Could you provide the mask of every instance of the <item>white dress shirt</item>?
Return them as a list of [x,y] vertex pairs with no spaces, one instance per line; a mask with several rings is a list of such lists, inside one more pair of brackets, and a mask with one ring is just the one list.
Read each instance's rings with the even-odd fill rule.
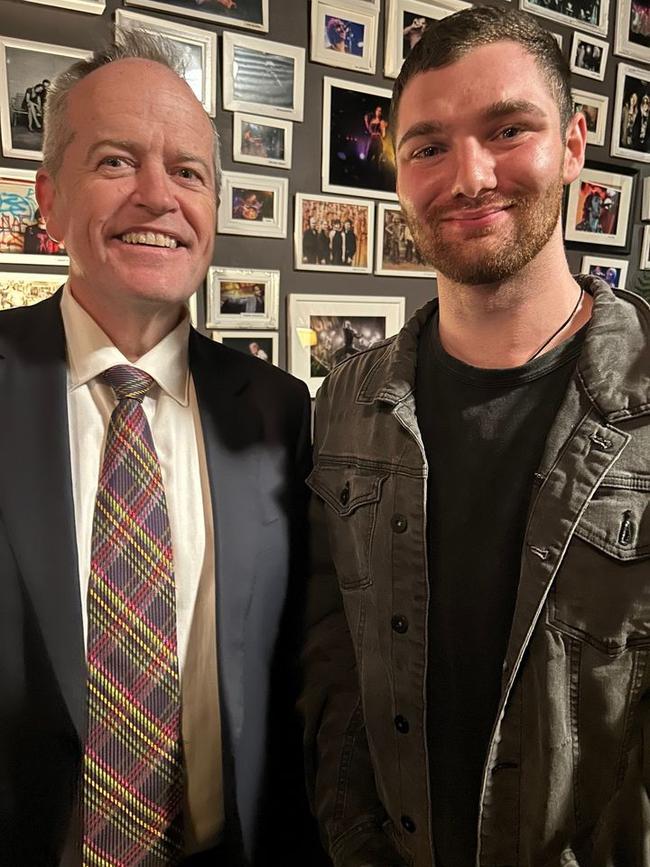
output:
[[210,493],[204,445],[196,395],[188,360],[189,317],[135,363],[129,362],[75,299],[66,285],[61,305],[67,347],[69,436],[84,640],[87,641],[87,592],[90,568],[92,524],[101,463],[110,416],[117,402],[111,388],[97,377],[106,369],[116,364],[132,364],[150,375],[156,383],[142,401],[150,425],[162,473],[172,539],[176,598],[178,659],[180,678],[182,734],[186,774],[185,836],[188,854],[208,848],[218,840],[224,824],[221,739],[217,671],[214,534]]

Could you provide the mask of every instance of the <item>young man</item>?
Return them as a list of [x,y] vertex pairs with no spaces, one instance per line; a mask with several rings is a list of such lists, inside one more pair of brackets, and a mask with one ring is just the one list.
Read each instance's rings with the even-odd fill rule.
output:
[[314,568],[303,702],[315,809],[336,867],[411,865],[415,867],[558,867],[569,864],[602,867],[650,863],[650,509],[650,310],[643,300],[590,277],[571,277],[563,248],[560,215],[563,186],[580,176],[587,135],[582,114],[572,116],[568,70],[552,36],[525,14],[479,6],[432,24],[404,64],[395,87],[391,123],[396,141],[398,194],[420,252],[438,273],[438,297],[416,313],[399,335],[345,361],[327,379],[317,399],[314,492]]
[[4,865],[247,865],[312,863],[301,806],[302,775],[299,726],[294,719],[296,645],[302,619],[303,558],[310,409],[306,388],[278,369],[212,342],[191,329],[186,303],[201,284],[212,258],[219,184],[218,141],[211,121],[179,73],[169,46],[144,33],[123,34],[118,44],[63,73],[49,89],[43,166],[37,174],[37,199],[49,232],[70,254],[69,280],[63,290],[41,305],[0,313],[0,733],[0,862]]

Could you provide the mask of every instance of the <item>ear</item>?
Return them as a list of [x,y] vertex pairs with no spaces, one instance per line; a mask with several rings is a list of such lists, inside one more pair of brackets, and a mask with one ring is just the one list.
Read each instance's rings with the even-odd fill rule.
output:
[[572,118],[567,127],[563,169],[563,184],[570,184],[578,177],[584,165],[587,132],[586,121],[583,112],[578,112]]
[[64,242],[64,228],[57,216],[57,209],[56,205],[57,193],[55,182],[48,171],[42,167],[37,170],[35,189],[36,197],[40,211],[45,221],[48,235],[54,240],[60,243]]

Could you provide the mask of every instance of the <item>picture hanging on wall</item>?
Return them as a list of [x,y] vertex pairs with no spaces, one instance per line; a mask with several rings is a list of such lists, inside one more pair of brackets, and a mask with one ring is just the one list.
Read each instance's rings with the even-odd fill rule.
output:
[[183,62],[184,71],[183,77],[208,113],[214,117],[216,112],[217,46],[217,34],[207,30],[124,10],[118,8],[115,13],[116,38],[119,42],[119,30],[142,29],[164,36],[174,44]]
[[311,12],[311,60],[322,64],[364,72],[374,73],[376,64],[377,36],[377,14],[370,10],[365,11],[344,3],[313,0]]
[[642,270],[650,270],[650,226],[645,226],[643,232],[642,251],[641,249],[640,268]]
[[295,223],[294,236],[296,269],[303,270],[354,272],[371,273],[374,226],[374,203],[369,201],[297,193],[295,203]]
[[51,6],[94,14],[102,14],[105,8],[105,0],[27,0],[27,2],[38,3],[44,5]]
[[269,27],[269,0],[125,0],[126,5],[131,5],[160,11],[175,15],[185,16],[204,20],[216,24],[234,26],[268,33]]
[[276,119],[271,119],[256,115],[234,113],[233,120],[233,161],[270,166],[278,168],[291,168],[292,156],[292,140],[293,122]]
[[288,45],[239,34],[223,32],[223,100],[225,110],[240,111],[302,122],[303,116],[305,64],[305,48]]
[[613,258],[598,256],[583,256],[581,264],[581,273],[599,277],[607,282],[612,288],[619,289],[625,288],[625,285],[629,263],[626,259]]
[[278,333],[251,330],[243,331],[222,331],[212,331],[212,338],[230,348],[274,365],[278,366]]
[[273,270],[246,269],[211,266],[207,272],[206,313],[206,328],[211,329],[277,329],[279,314],[279,271]]
[[644,221],[650,220],[650,176],[646,176],[643,180],[642,195],[641,218]]
[[288,300],[288,324],[289,372],[306,382],[313,398],[326,376],[337,364],[380,341],[397,333],[404,323],[405,301],[404,297],[358,296],[299,294],[290,294]]
[[635,161],[650,162],[650,71],[621,63],[618,67],[616,93],[614,106],[611,145],[611,155]]
[[35,197],[35,171],[0,167],[0,262],[5,263],[57,266],[68,266],[68,258],[63,246],[49,237]]
[[388,0],[386,23],[386,40],[384,73],[386,77],[396,77],[405,59],[418,42],[429,25],[434,22],[465,8],[469,8],[471,4],[462,0]]
[[389,276],[435,278],[436,274],[435,270],[423,261],[415,246],[412,234],[399,204],[385,203],[378,203],[378,218],[375,273],[379,275]]
[[218,231],[223,234],[248,235],[258,237],[278,237],[283,238],[287,236],[287,210],[288,182],[286,178],[231,172],[223,172],[218,218]]
[[43,116],[48,87],[53,79],[77,60],[91,57],[91,52],[74,48],[0,36],[0,130],[3,156],[42,161]]
[[390,133],[390,111],[391,91],[325,76],[324,81],[322,164],[322,187],[324,192],[330,192],[396,200],[395,187],[395,156]]
[[609,97],[594,93],[571,88],[574,113],[582,112],[585,117],[587,128],[587,143],[602,146],[605,142]]
[[573,37],[570,60],[570,69],[574,73],[600,81],[604,80],[609,47],[609,42],[585,34],[575,32]]
[[31,305],[51,297],[67,280],[66,274],[34,273],[21,272],[0,272],[0,310]]
[[609,0],[583,0],[579,3],[572,0],[520,0],[519,5],[521,9],[562,23],[567,26],[607,36],[609,13]]
[[618,0],[615,35],[614,52],[619,55],[650,64],[650,10],[647,0]]
[[610,166],[585,165],[580,175],[569,187],[565,215],[564,239],[579,248],[609,247],[622,248],[628,247],[631,225],[630,214],[637,171],[617,166],[614,172]]

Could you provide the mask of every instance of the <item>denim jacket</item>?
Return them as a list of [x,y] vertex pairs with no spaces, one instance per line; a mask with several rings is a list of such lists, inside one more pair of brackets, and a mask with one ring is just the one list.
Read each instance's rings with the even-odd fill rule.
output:
[[[476,867],[639,867],[650,864],[650,307],[633,293],[614,291],[599,279],[580,277],[581,284],[593,295],[593,311],[581,355],[548,438],[535,481],[523,546],[518,594],[503,670],[500,702],[485,762],[480,800]],[[433,866],[426,716],[428,581],[426,535],[427,464],[415,412],[414,387],[418,333],[434,309],[435,301],[420,309],[397,336],[343,362],[325,381],[317,398],[315,460],[311,475],[314,572],[311,583],[302,708],[306,719],[306,759],[313,806],[335,867]]]

